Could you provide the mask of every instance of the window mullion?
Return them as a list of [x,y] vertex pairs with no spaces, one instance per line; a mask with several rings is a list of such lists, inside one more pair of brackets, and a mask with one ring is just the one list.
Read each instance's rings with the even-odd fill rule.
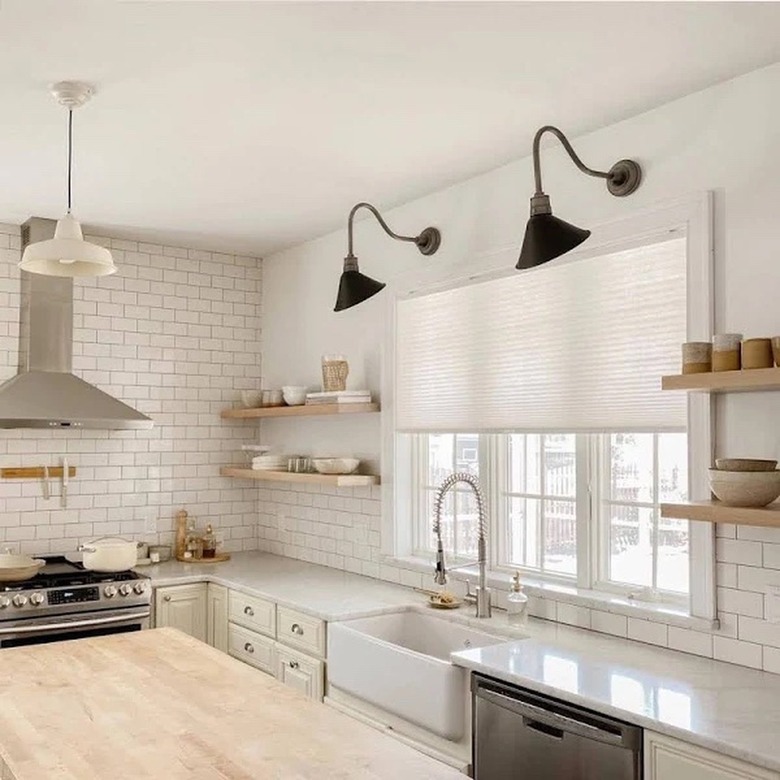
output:
[[591,588],[593,583],[593,574],[591,564],[591,528],[594,516],[593,507],[594,498],[592,481],[593,471],[591,465],[591,437],[585,434],[577,434],[575,438],[576,468],[576,498],[575,503],[577,558],[577,585],[582,588]]
[[545,559],[546,537],[546,513],[545,509],[546,479],[546,438],[543,433],[539,437],[540,492],[541,496],[538,515],[539,525],[537,537],[538,541],[538,558],[541,573],[546,573]]
[[653,478],[652,495],[654,506],[652,517],[652,588],[655,592],[658,587],[657,583],[658,579],[659,536],[660,532],[660,505],[659,482],[659,437],[656,432],[653,436]]

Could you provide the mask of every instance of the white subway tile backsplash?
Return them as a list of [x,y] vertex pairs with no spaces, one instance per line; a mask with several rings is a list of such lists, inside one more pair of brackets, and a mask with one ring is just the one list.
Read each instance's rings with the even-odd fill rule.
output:
[[668,625],[635,618],[628,618],[628,626],[627,637],[634,640],[651,644],[666,646],[668,643]]
[[718,538],[716,547],[717,559],[722,562],[758,566],[762,566],[762,545],[758,542],[734,540]]
[[[37,553],[67,551],[91,536],[122,533],[154,541],[171,541],[174,512],[185,505],[200,524],[213,522],[228,550],[253,549],[257,546],[257,491],[254,486],[219,477],[219,466],[236,458],[240,445],[252,437],[245,426],[224,424],[218,412],[235,401],[238,389],[260,386],[261,265],[259,260],[128,241],[89,237],[112,250],[120,271],[113,277],[76,280],[74,290],[74,372],[153,417],[156,427],[150,431],[0,431],[0,464],[5,465],[57,465],[64,455],[79,471],[70,484],[69,509],[59,507],[59,486],[52,483],[52,500],[43,501],[39,482],[4,480],[0,487],[0,545]],[[19,228],[0,226],[0,381],[12,376],[16,371],[19,306]],[[225,286],[241,289],[244,338],[236,339],[233,330],[213,315],[212,302],[223,300],[211,292]],[[181,260],[190,265],[177,285],[163,284],[165,271],[184,272],[168,265]],[[189,283],[189,272],[198,276],[198,284]]]
[[669,626],[668,643],[669,648],[684,652],[708,657],[712,657],[713,653],[713,638],[712,634],[686,629],[674,626]]
[[762,668],[762,649],[760,645],[720,636],[713,636],[713,657],[718,660],[759,669]]

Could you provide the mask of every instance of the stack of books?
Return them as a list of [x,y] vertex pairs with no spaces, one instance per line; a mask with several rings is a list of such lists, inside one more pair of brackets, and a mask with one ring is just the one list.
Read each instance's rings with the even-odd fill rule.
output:
[[371,393],[367,390],[358,390],[356,391],[342,391],[322,392],[308,393],[306,397],[306,405],[345,404],[366,404],[371,402]]

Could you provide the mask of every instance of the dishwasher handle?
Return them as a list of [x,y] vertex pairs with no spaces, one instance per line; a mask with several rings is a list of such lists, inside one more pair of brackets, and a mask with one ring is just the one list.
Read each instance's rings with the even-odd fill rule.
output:
[[[570,733],[590,739],[634,750],[637,750],[637,728],[609,720],[603,720],[594,715],[587,714],[588,721],[555,712],[506,694],[480,686],[477,690],[477,697],[509,710],[523,717],[523,724],[555,738],[560,738],[556,732]],[[538,723],[544,727],[538,728]]]

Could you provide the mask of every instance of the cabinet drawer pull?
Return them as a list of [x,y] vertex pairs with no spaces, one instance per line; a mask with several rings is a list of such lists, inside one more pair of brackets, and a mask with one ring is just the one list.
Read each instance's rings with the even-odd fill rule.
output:
[[170,602],[172,598],[170,595],[165,595],[162,599],[166,602]]
[[290,661],[289,663],[289,667],[292,669],[298,669],[299,667],[299,663],[296,661]]
[[291,632],[299,636],[303,636],[304,632],[304,630],[302,626],[301,626],[297,623],[293,623],[291,627]]
[[255,613],[254,612],[253,608],[250,606],[245,606],[243,612],[244,610],[244,614],[248,616],[253,617]]
[[248,642],[244,644],[244,650],[250,654],[254,653],[254,648],[252,644]]

